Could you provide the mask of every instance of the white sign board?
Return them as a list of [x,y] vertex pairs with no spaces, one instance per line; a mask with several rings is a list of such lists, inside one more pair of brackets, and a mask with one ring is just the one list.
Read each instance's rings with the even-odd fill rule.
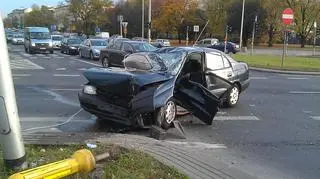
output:
[[125,29],[127,27],[128,23],[129,22],[122,22],[122,25]]
[[199,32],[199,28],[200,30],[199,25],[194,25],[193,28],[194,33],[195,32]]

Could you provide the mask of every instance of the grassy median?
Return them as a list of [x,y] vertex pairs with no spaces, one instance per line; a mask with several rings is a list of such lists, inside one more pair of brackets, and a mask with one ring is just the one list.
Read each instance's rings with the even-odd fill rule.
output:
[[320,72],[320,57],[300,57],[286,56],[284,62],[283,67],[281,67],[281,56],[261,55],[252,55],[236,54],[231,56],[238,61],[241,61],[246,62],[249,66],[254,67],[264,68],[271,69],[288,70],[301,71],[305,71]]
[[[152,157],[142,152],[122,148],[118,146],[102,144],[99,144],[97,148],[91,150],[94,155],[100,154],[104,152],[110,152],[111,157],[102,163],[99,164],[94,172],[90,174],[78,174],[67,178],[74,179],[87,179],[91,178],[114,179],[130,178],[131,179],[142,179],[161,178],[165,179],[167,178],[182,179],[187,178],[185,175],[181,174],[174,169],[163,164]],[[75,151],[80,149],[87,148],[86,146],[78,145],[54,146],[46,146],[28,145],[24,148],[26,148],[27,160],[30,168],[36,167],[42,165],[60,160],[66,159],[70,157]],[[13,172],[7,172],[3,165],[3,161],[2,152],[0,149],[0,178],[6,178]]]

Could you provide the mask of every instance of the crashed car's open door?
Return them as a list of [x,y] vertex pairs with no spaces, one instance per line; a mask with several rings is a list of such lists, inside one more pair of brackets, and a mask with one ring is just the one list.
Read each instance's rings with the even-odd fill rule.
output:
[[187,78],[183,78],[179,80],[178,80],[176,84],[174,93],[174,97],[176,100],[177,104],[183,107],[189,111],[195,116],[204,122],[209,125],[211,125],[214,117],[217,113],[220,102],[218,98],[202,85],[198,83],[192,81]]

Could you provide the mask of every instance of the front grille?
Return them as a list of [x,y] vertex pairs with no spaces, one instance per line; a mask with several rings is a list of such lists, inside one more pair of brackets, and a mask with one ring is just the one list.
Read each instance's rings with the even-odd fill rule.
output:
[[49,45],[49,43],[36,43],[36,47],[41,47],[39,48],[44,47],[48,47]]

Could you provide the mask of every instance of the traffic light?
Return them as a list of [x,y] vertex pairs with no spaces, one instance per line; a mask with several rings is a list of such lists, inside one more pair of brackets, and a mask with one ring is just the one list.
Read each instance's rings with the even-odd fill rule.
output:
[[232,26],[227,25],[227,29],[228,33],[231,33],[232,31]]
[[259,24],[257,23],[253,24],[255,25],[255,32],[258,32],[259,28]]
[[316,35],[320,35],[320,27],[317,27],[316,30]]

